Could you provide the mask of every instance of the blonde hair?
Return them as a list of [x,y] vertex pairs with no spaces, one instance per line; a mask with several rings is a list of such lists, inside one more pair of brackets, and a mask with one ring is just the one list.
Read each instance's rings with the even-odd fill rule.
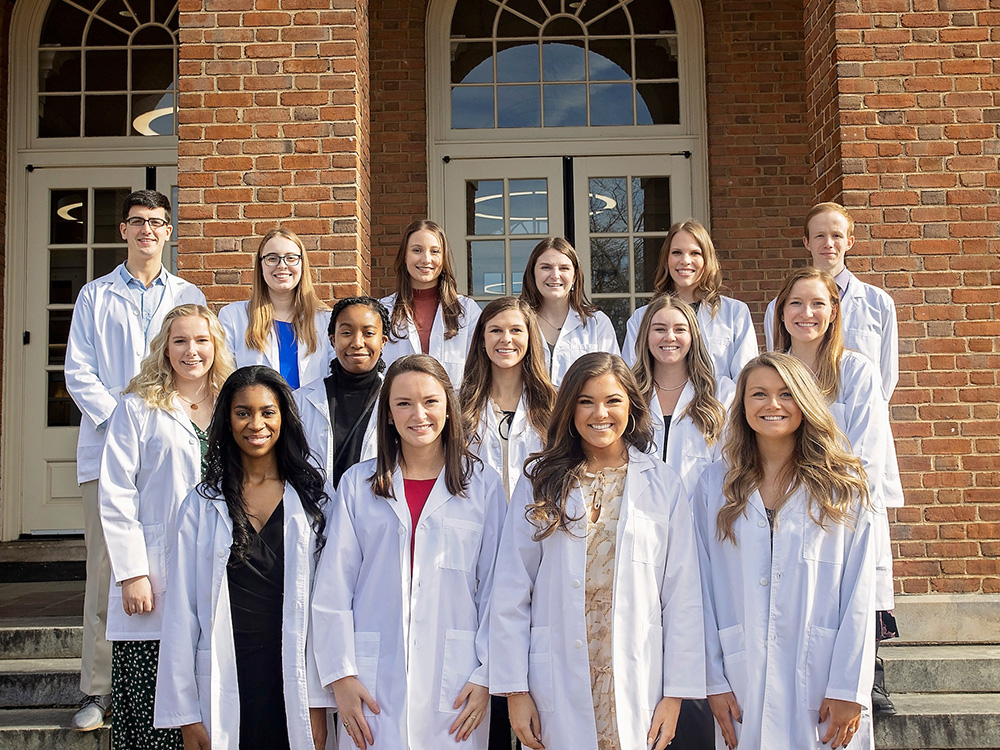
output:
[[672,225],[662,245],[654,283],[654,293],[657,294],[676,291],[674,281],[670,274],[668,262],[671,243],[678,233],[683,231],[692,235],[702,251],[704,264],[697,290],[700,299],[710,307],[712,318],[716,315],[721,303],[721,289],[722,285],[721,270],[714,245],[709,233],[702,223],[694,218],[690,218]]
[[165,316],[160,330],[151,342],[149,355],[141,362],[140,371],[129,383],[122,393],[136,393],[150,409],[170,410],[176,406],[177,389],[174,380],[174,372],[167,355],[167,351],[172,323],[176,320],[188,317],[199,317],[205,319],[214,347],[214,360],[208,374],[208,385],[214,401],[223,384],[235,368],[234,358],[226,342],[224,331],[217,317],[205,306],[194,304],[185,304],[174,308]]
[[840,384],[840,364],[844,349],[844,344],[841,323],[839,290],[834,279],[828,272],[812,267],[804,267],[792,272],[786,279],[775,301],[773,338],[776,351],[789,352],[793,341],[784,323],[784,308],[790,297],[795,284],[800,281],[819,280],[825,287],[830,297],[831,311],[831,318],[829,326],[819,347],[816,380],[822,393],[832,400],[838,396]]
[[680,416],[689,416],[704,437],[708,445],[712,445],[721,437],[726,415],[725,408],[715,395],[716,383],[713,367],[702,337],[694,309],[678,297],[667,292],[654,298],[645,311],[636,338],[636,359],[632,369],[639,389],[649,404],[656,395],[654,378],[655,364],[648,342],[653,316],[662,309],[677,309],[685,318],[691,334],[691,345],[685,357],[685,364],[695,395]]
[[804,237],[809,238],[809,222],[816,216],[823,213],[830,212],[838,214],[842,216],[847,220],[848,226],[847,237],[853,236],[855,224],[853,219],[845,207],[835,202],[824,202],[814,205],[807,214],[804,220],[803,225]]
[[756,434],[747,421],[744,401],[749,375],[759,368],[766,367],[776,370],[802,414],[802,422],[795,435],[795,447],[788,471],[787,489],[773,510],[778,511],[796,489],[803,486],[809,497],[809,516],[824,530],[828,521],[838,524],[850,524],[852,505],[857,501],[870,508],[868,481],[861,462],[851,451],[846,438],[839,429],[809,370],[796,357],[776,352],[767,352],[750,361],[739,374],[734,401],[730,409],[723,454],[728,466],[723,485],[725,503],[717,515],[717,537],[723,541],[738,542],[734,530],[735,521],[745,514],[750,495],[759,487],[764,477],[763,463]]
[[253,350],[264,352],[268,349],[268,340],[273,331],[274,321],[273,308],[268,287],[263,275],[262,253],[267,243],[275,237],[285,238],[297,246],[301,255],[301,277],[294,291],[294,312],[292,325],[296,340],[306,342],[308,353],[314,353],[318,346],[318,338],[315,326],[315,316],[318,311],[328,309],[326,304],[320,300],[313,286],[307,252],[302,241],[294,231],[280,226],[268,231],[262,239],[255,254],[253,287],[247,309],[249,323],[245,336],[246,345]]

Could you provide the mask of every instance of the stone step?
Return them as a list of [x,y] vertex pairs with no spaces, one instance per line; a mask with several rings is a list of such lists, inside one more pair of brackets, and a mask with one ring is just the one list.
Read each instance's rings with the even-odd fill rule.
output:
[[0,618],[0,653],[6,659],[34,659],[69,658],[80,657],[82,648],[82,626],[80,618],[67,618],[43,617],[41,618]]
[[910,750],[932,748],[936,750],[972,750],[988,748],[1000,748],[1000,695],[983,693],[978,694],[962,693],[896,693],[891,696],[898,713],[894,716],[880,716],[875,719],[875,738],[877,750]]
[[1000,646],[974,645],[945,645],[923,646],[896,645],[880,647],[879,652],[885,663],[886,687],[890,693],[1000,693]]
[[0,660],[0,708],[66,707],[79,705],[83,697],[79,689],[80,658],[59,659],[24,659]]
[[69,728],[71,719],[75,712],[75,708],[37,709],[0,709],[0,750],[108,750],[110,746],[110,720],[103,728],[89,732],[75,732]]

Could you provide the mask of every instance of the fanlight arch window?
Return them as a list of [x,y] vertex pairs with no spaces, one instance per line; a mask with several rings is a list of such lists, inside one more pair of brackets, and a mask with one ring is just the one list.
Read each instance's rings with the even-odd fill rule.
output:
[[680,125],[681,121],[677,23],[669,0],[460,0],[455,6],[450,29],[451,128],[455,130],[481,129]]
[[38,45],[38,103],[37,136],[43,138],[113,137],[176,135],[178,0],[53,0],[43,22]]

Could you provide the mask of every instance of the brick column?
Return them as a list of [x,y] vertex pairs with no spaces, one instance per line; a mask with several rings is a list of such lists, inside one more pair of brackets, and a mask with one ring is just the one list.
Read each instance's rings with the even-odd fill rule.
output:
[[320,296],[327,301],[369,289],[368,46],[367,0],[181,0],[179,82],[179,266],[184,276],[201,286],[212,303],[248,298],[253,256],[262,234],[279,223],[296,231],[306,243]]

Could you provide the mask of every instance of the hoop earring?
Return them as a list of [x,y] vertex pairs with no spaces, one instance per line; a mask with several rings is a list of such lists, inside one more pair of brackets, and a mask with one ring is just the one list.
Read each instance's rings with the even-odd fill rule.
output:
[[627,426],[625,434],[632,435],[635,431],[637,424],[637,422],[633,414],[630,413],[628,418],[631,422],[631,427],[628,426],[628,420],[627,422]]

